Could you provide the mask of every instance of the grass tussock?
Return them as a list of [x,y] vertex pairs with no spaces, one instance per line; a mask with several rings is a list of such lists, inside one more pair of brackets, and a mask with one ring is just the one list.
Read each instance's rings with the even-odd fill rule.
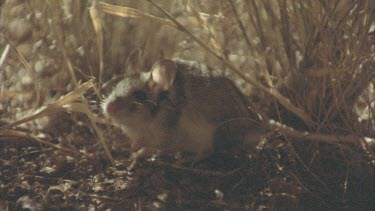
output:
[[[0,162],[0,209],[9,210],[24,208],[28,205],[42,209],[64,208],[69,209],[154,209],[287,209],[374,209],[375,187],[374,69],[375,65],[375,4],[372,0],[302,1],[272,0],[258,1],[253,0],[161,1],[28,1],[8,0],[0,3]],[[103,118],[100,103],[116,81],[122,78],[125,72],[149,70],[156,60],[174,57],[196,61],[207,65],[233,80],[263,114],[277,122],[258,144],[257,148],[209,159],[193,166],[182,165],[172,156],[131,163],[129,146],[124,135]]]

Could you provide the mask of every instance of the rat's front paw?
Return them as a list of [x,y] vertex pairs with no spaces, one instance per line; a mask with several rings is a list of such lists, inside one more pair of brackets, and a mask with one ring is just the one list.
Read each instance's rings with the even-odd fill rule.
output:
[[160,151],[156,149],[147,147],[142,147],[137,151],[133,152],[130,158],[131,163],[128,168],[128,170],[129,170],[133,169],[138,162],[138,161],[143,159],[154,158],[160,154]]

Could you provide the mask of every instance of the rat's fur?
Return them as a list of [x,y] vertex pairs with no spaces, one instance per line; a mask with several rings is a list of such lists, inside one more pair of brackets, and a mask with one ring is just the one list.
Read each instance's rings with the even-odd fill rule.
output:
[[154,148],[163,152],[174,152],[179,151],[195,153],[197,161],[213,153],[215,147],[220,146],[227,141],[242,139],[245,135],[253,130],[259,130],[254,121],[258,116],[249,111],[246,99],[230,80],[224,77],[215,77],[209,74],[208,70],[204,68],[199,68],[187,62],[179,60],[174,61],[165,59],[156,63],[150,72],[126,78],[120,82],[106,100],[103,107],[104,113],[128,135],[132,143],[133,149],[137,150],[141,148]]

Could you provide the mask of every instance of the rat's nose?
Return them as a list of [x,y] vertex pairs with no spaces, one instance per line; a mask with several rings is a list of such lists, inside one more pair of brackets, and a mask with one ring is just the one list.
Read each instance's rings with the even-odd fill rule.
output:
[[116,98],[116,99],[110,102],[108,102],[105,108],[105,113],[106,113],[111,116],[117,115],[115,114],[118,113],[122,106],[122,102],[121,104],[122,99],[120,98]]

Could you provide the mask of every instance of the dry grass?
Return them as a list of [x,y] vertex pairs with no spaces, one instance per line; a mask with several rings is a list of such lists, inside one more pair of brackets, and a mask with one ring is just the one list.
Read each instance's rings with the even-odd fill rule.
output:
[[[11,210],[30,204],[35,207],[86,209],[90,207],[119,209],[123,208],[136,209],[160,208],[165,209],[262,209],[373,209],[375,194],[375,170],[374,141],[368,138],[375,138],[374,126],[375,4],[372,0],[298,1],[276,0],[254,1],[213,0],[199,1],[109,1],[93,4],[89,1],[53,1],[45,0],[25,1],[9,0],[1,3],[0,24],[1,33],[0,40],[0,145],[2,152],[0,156],[0,209]],[[158,59],[175,57],[197,61],[217,69],[230,78],[272,119],[294,128],[296,132],[277,126],[253,151],[239,154],[236,159],[226,158],[220,163],[213,159],[193,167],[175,165],[171,157],[141,163],[129,170],[129,151],[124,136],[102,118],[99,105],[115,80],[133,69],[148,70]]]

